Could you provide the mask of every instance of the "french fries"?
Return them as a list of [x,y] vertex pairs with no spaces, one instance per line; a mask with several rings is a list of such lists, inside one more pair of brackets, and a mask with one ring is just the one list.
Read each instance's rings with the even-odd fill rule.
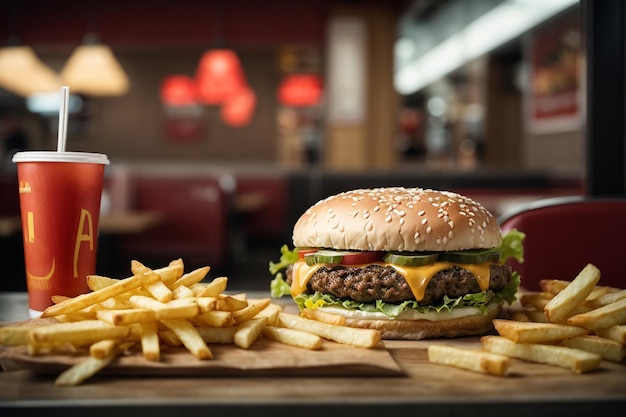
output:
[[575,337],[562,340],[559,345],[582,350],[600,355],[603,359],[618,362],[622,361],[625,356],[625,351],[623,345],[615,341],[595,335],[585,335],[583,336]]
[[[622,362],[626,356],[626,290],[599,285],[600,271],[593,264],[587,264],[573,280],[545,279],[540,281],[541,291],[522,294],[519,298],[522,309],[512,313],[510,319],[494,319],[493,324],[498,336],[485,336],[481,338],[482,351],[494,353],[527,361],[548,364],[568,369],[575,373],[584,373],[598,368],[602,360]],[[480,372],[485,372],[480,366],[479,351],[456,351],[449,347],[431,346],[434,352],[429,358],[432,362]],[[491,372],[495,375],[505,375],[505,372]]]
[[520,322],[510,320],[494,319],[493,324],[497,332],[501,335],[517,343],[547,343],[557,341],[564,339],[583,335],[589,333],[586,329],[574,326],[551,323]]
[[575,310],[586,298],[593,290],[600,278],[600,270],[592,264],[587,264],[574,280],[561,291],[557,294],[545,305],[544,310],[548,321],[555,323],[563,320],[567,318],[571,312]]
[[320,310],[316,308],[305,308],[300,312],[300,316],[306,318],[315,320],[335,325],[346,326],[346,318],[338,314],[331,313]]
[[597,368],[601,361],[601,356],[597,354],[567,347],[551,345],[530,343],[516,343],[502,336],[482,336],[481,341],[483,349],[489,352],[521,359],[528,361],[548,364],[567,368],[576,373],[581,373],[590,371]]
[[351,345],[359,347],[371,348],[377,345],[381,339],[381,334],[378,330],[345,327],[322,322],[280,312],[278,320],[283,327],[302,330],[339,343]]
[[67,369],[58,376],[55,381],[55,385],[62,386],[72,386],[77,385],[94,375],[105,367],[132,345],[132,343],[123,343],[118,346],[105,357],[101,358],[90,357],[83,361]]
[[506,374],[508,370],[510,362],[509,356],[487,352],[482,350],[461,348],[439,344],[429,345],[428,352],[428,358],[430,362],[470,370],[476,372],[493,375],[501,376]]
[[312,350],[316,350],[321,348],[324,340],[319,336],[298,330],[271,326],[267,325],[263,330],[263,335],[269,338],[280,342],[286,344]]
[[231,345],[235,348],[250,349],[261,336],[283,344],[311,350],[321,349],[325,339],[361,347],[374,347],[380,340],[380,332],[376,330],[355,329],[345,326],[345,322],[325,323],[315,320],[305,320],[296,315],[283,313],[280,306],[272,303],[270,298],[249,299],[246,294],[226,294],[227,277],[218,277],[209,282],[202,282],[210,268],[204,267],[185,273],[182,260],[176,259],[164,268],[152,269],[135,260],[131,262],[132,276],[122,279],[91,275],[86,278],[91,292],[73,298],[53,296],[55,303],[43,312],[42,317],[56,319],[56,323],[33,326],[9,326],[0,328],[0,344],[8,346],[25,346],[30,355],[38,354],[72,352],[76,354],[85,351],[86,357],[59,375],[54,383],[60,386],[70,386],[80,384],[107,366],[131,347],[148,361],[162,361],[162,346],[184,349],[199,360],[213,360],[214,356],[209,344]]
[[612,303],[588,312],[569,317],[567,321],[570,325],[579,326],[592,330],[605,328],[626,323],[626,298]]

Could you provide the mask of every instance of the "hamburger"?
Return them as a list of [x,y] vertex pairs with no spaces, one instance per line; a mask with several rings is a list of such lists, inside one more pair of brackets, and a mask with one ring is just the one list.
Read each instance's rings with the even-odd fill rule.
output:
[[318,201],[301,215],[293,229],[293,249],[283,245],[279,263],[270,262],[270,271],[275,277],[271,283],[272,297],[290,295],[300,308],[317,308],[345,316],[348,326],[379,329],[384,339],[424,339],[483,334],[492,329],[492,320],[499,315],[504,304],[514,302],[521,277],[504,262],[511,255],[522,261],[522,233],[512,229],[504,238],[495,217],[478,202],[457,193],[419,188],[387,187],[346,191]]

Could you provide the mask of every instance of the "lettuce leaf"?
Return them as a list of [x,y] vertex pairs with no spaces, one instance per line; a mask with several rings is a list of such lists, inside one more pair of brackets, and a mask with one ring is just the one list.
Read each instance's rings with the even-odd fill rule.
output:
[[272,275],[276,275],[280,270],[286,268],[290,265],[294,263],[298,260],[298,255],[295,249],[291,251],[285,243],[280,249],[281,253],[280,259],[278,263],[275,263],[271,261],[269,263],[269,270]]
[[503,262],[510,258],[516,259],[519,263],[523,263],[524,260],[523,255],[524,250],[523,245],[523,240],[526,234],[514,228],[506,232],[502,237],[502,243],[498,250],[500,253],[502,263]]
[[270,291],[271,297],[278,298],[291,295],[291,291],[290,287],[286,282],[283,277],[283,273],[277,272],[275,277],[270,283]]

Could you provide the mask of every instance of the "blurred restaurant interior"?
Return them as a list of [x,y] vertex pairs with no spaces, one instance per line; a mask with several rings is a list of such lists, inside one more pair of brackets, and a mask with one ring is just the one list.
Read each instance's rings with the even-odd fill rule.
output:
[[155,0],[148,2],[112,0],[8,0],[0,2],[0,133],[3,137],[0,189],[0,291],[25,289],[18,191],[12,151],[55,149],[61,85],[69,85],[71,91],[67,150],[107,153],[111,163],[105,171],[97,272],[120,278],[129,273],[131,258],[156,267],[179,257],[192,266],[211,265],[210,276],[229,275],[229,288],[268,289],[270,279],[267,262],[279,258],[281,244],[291,244],[291,230],[299,215],[314,202],[331,194],[358,187],[413,186],[452,190],[476,198],[497,216],[523,202],[558,195],[597,195],[626,196],[624,136],[625,16],[622,1],[554,0],[277,0],[267,1]]

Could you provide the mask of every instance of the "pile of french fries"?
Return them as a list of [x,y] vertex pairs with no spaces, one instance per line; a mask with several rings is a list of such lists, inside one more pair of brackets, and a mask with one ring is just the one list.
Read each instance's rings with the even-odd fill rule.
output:
[[343,325],[326,323],[296,315],[284,313],[279,305],[272,303],[270,299],[249,299],[246,294],[226,294],[227,277],[218,277],[209,282],[203,282],[210,268],[204,267],[185,273],[182,259],[178,259],[159,269],[152,269],[135,260],[131,262],[132,277],[117,279],[96,275],[87,276],[87,283],[91,292],[71,298],[57,296],[53,297],[54,304],[42,312],[42,318],[54,318],[51,323],[35,326],[8,326],[0,328],[0,344],[8,346],[26,346],[30,355],[67,352],[74,354],[82,349],[90,352],[84,359],[61,373],[54,382],[60,386],[78,385],[104,368],[119,356],[135,347],[147,361],[160,361],[162,346],[183,347],[200,360],[213,359],[210,344],[231,344],[236,348],[249,349],[261,335],[281,343],[312,350],[321,349],[324,339],[363,348],[372,348],[380,342],[381,336],[377,330],[351,328]]
[[540,282],[541,291],[524,293],[519,297],[522,309],[513,313],[511,319],[496,319],[492,322],[498,335],[490,335],[481,337],[481,349],[468,349],[436,344],[429,347],[428,353],[430,362],[447,365],[493,375],[507,375],[511,358],[563,367],[579,374],[597,369],[603,360],[621,362],[626,357],[626,289],[598,285],[601,271],[592,264],[587,264],[572,281],[553,279],[545,279]]

